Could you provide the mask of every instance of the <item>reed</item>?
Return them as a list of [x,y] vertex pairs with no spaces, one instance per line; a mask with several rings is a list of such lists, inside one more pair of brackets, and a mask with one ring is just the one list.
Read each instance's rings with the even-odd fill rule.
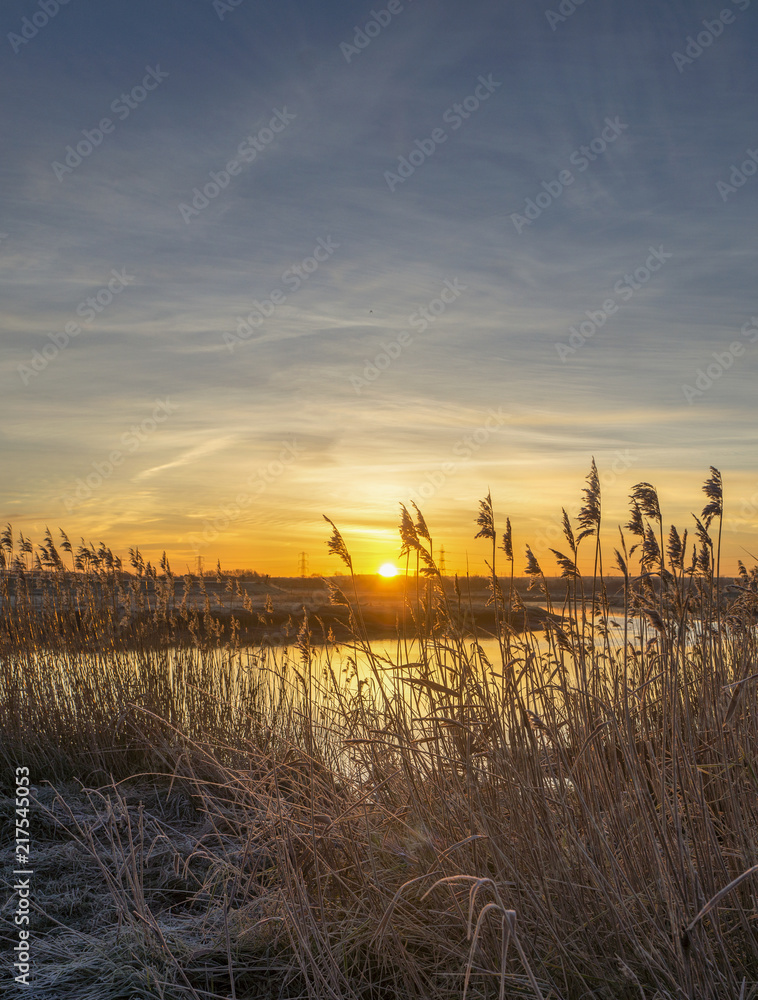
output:
[[[709,998],[758,996],[758,708],[758,571],[745,569],[728,585],[719,575],[723,499],[720,474],[712,468],[691,554],[685,533],[672,527],[666,541],[657,492],[646,482],[632,490],[630,520],[613,555],[620,578],[603,574],[600,483],[593,463],[575,525],[563,510],[565,551],[554,550],[565,581],[565,598],[539,634],[518,628],[523,607],[513,581],[513,533],[487,494],[475,522],[489,560],[495,634],[472,634],[465,579],[449,587],[437,568],[430,531],[420,511],[401,510],[401,549],[417,566],[394,656],[378,652],[366,633],[356,595],[333,589],[333,601],[350,605],[353,637],[340,651],[306,613],[287,647],[247,647],[236,621],[222,622],[208,597],[202,607],[182,593],[166,559],[155,569],[133,551],[128,573],[105,547],[56,545],[49,532],[41,546],[3,534],[0,633],[0,765],[7,785],[18,763],[29,766],[37,789],[32,831],[37,857],[36,999],[317,997],[352,998]],[[527,548],[528,572],[549,603],[550,593],[536,557]],[[329,548],[352,573],[352,560],[333,522]],[[582,546],[592,545],[592,576],[580,573]],[[496,564],[498,532],[509,568],[503,580]],[[618,588],[622,604],[615,611],[608,594]]]

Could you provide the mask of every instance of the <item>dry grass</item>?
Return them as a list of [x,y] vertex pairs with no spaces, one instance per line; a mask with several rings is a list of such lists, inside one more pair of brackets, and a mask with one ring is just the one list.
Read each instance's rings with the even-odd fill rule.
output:
[[[625,580],[621,628],[612,629],[602,566],[600,493],[593,464],[575,525],[564,515],[565,547],[557,554],[566,582],[563,625],[548,623],[542,636],[519,632],[510,522],[499,539],[492,498],[483,500],[476,523],[491,564],[498,656],[490,663],[480,642],[464,635],[465,585],[452,597],[441,584],[428,527],[419,512],[402,514],[403,551],[427,573],[410,587],[406,625],[393,658],[379,657],[368,643],[355,600],[336,591],[332,598],[352,605],[354,669],[344,674],[334,647],[316,646],[320,623],[305,621],[289,649],[246,649],[215,620],[210,606],[198,614],[177,596],[168,564],[125,574],[106,550],[79,550],[79,570],[64,568],[50,536],[38,552],[41,573],[31,574],[34,549],[12,550],[6,535],[0,632],[0,758],[6,785],[18,763],[29,766],[38,789],[31,830],[35,857],[35,998],[42,1000],[161,998],[511,998],[755,998],[758,994],[758,713],[756,709],[758,572],[744,572],[728,592],[717,572],[722,505],[720,475],[712,469],[691,563],[686,540],[673,530],[665,540],[657,497],[649,483],[635,487],[627,536],[614,556]],[[595,574],[584,579],[577,569],[581,547],[592,546]],[[329,549],[350,568],[350,555],[334,524]],[[527,567],[549,602],[548,586],[531,551]],[[3,833],[3,872],[12,864],[10,835]]]

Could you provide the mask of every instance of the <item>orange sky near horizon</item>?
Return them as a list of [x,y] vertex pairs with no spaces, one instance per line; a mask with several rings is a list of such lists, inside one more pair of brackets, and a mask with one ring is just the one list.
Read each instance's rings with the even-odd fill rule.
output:
[[[73,543],[105,543],[128,564],[128,548],[138,546],[145,559],[156,564],[165,550],[175,573],[196,570],[198,555],[206,572],[214,569],[219,560],[223,570],[248,569],[274,576],[300,576],[302,552],[306,554],[306,575],[331,576],[346,569],[339,559],[326,550],[331,529],[320,512],[305,514],[289,509],[283,497],[281,507],[242,504],[235,512],[233,501],[212,520],[208,517],[189,538],[174,532],[167,518],[149,520],[131,532],[105,526],[93,511],[76,511],[56,521],[13,521],[14,537],[22,532],[37,543],[48,525],[57,539],[57,527],[66,531]],[[559,573],[551,547],[569,555],[561,526],[561,509],[564,505],[575,527],[586,479],[580,475],[565,476],[545,481],[529,495],[526,485],[514,488],[514,483],[491,486],[499,547],[508,517],[512,526],[516,576],[525,574],[525,548],[528,544],[548,577]],[[692,512],[699,516],[707,500],[701,488],[706,477],[683,473],[652,476],[654,471],[636,468],[617,474],[599,469],[602,486],[603,522],[601,537],[605,573],[617,574],[614,551],[619,545],[618,525],[629,522],[628,494],[640,472],[657,486],[663,516],[664,544],[671,524],[689,532],[687,566],[696,537]],[[492,555],[489,541],[476,539],[479,502],[488,491],[473,492],[468,480],[417,502],[432,535],[435,555],[443,548],[447,574],[488,573],[485,562]],[[347,497],[325,512],[339,529],[349,549],[357,574],[372,574],[388,561],[405,571],[405,559],[400,559],[400,503],[373,504],[362,511]],[[751,476],[725,476],[725,506],[721,566],[723,575],[736,575],[739,559],[749,567],[758,561],[758,496]],[[579,566],[583,573],[592,573],[594,542],[588,538],[579,546]],[[498,574],[508,575],[511,569],[502,550],[497,551]],[[638,540],[625,530],[628,549]],[[715,542],[718,520],[710,528]],[[410,500],[404,500],[410,512],[415,517]]]

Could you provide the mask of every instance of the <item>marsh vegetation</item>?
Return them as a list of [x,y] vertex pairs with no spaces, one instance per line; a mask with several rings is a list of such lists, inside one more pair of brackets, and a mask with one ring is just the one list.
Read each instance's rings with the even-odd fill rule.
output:
[[[330,523],[329,548],[346,573],[330,594],[351,629],[339,652],[326,624],[308,611],[295,618],[287,645],[248,645],[233,613],[222,620],[209,600],[184,601],[167,560],[153,568],[133,551],[128,573],[106,548],[2,536],[0,643],[0,759],[4,785],[2,870],[12,871],[13,769],[27,766],[35,789],[32,820],[34,1000],[345,998],[713,998],[758,996],[758,631],[758,572],[744,568],[728,583],[720,576],[721,476],[712,468],[692,540],[664,523],[655,489],[643,482],[632,491],[630,520],[613,555],[620,609],[611,609],[601,536],[601,497],[593,462],[576,520],[563,513],[563,596],[559,604],[528,547],[526,569],[548,611],[539,632],[524,628],[510,521],[499,523],[490,496],[481,502],[475,526],[488,558],[492,628],[486,636],[467,612],[466,580],[446,586],[435,562],[431,533],[420,511],[401,510],[400,542],[412,570],[391,656],[371,644],[353,582],[351,556],[337,527]],[[231,578],[225,583],[252,615],[271,614],[275,598],[260,606]],[[9,889],[3,937],[13,939]],[[594,572],[579,572],[587,549]]]

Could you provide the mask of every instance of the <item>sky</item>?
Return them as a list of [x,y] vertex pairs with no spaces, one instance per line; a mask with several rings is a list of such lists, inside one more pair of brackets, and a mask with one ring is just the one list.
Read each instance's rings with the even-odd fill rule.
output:
[[474,524],[480,499],[491,491],[499,530],[511,519],[519,574],[526,543],[551,573],[562,508],[575,517],[593,456],[602,482],[604,523],[611,549],[629,515],[628,490],[642,480],[658,487],[665,524],[691,529],[706,500],[700,488],[714,465],[725,482],[724,569],[758,554],[756,207],[758,203],[758,0],[577,0],[358,3],[293,0],[130,0],[129,4],[50,0],[5,0],[0,14],[2,103],[0,213],[0,519],[37,540],[48,526],[123,554],[135,546],[154,560],[165,549],[176,572],[202,563],[296,576],[306,552],[308,573],[333,573],[340,565],[327,551],[327,515],[339,527],[361,573],[398,558],[399,504],[418,503],[450,570],[480,572],[489,553]]

